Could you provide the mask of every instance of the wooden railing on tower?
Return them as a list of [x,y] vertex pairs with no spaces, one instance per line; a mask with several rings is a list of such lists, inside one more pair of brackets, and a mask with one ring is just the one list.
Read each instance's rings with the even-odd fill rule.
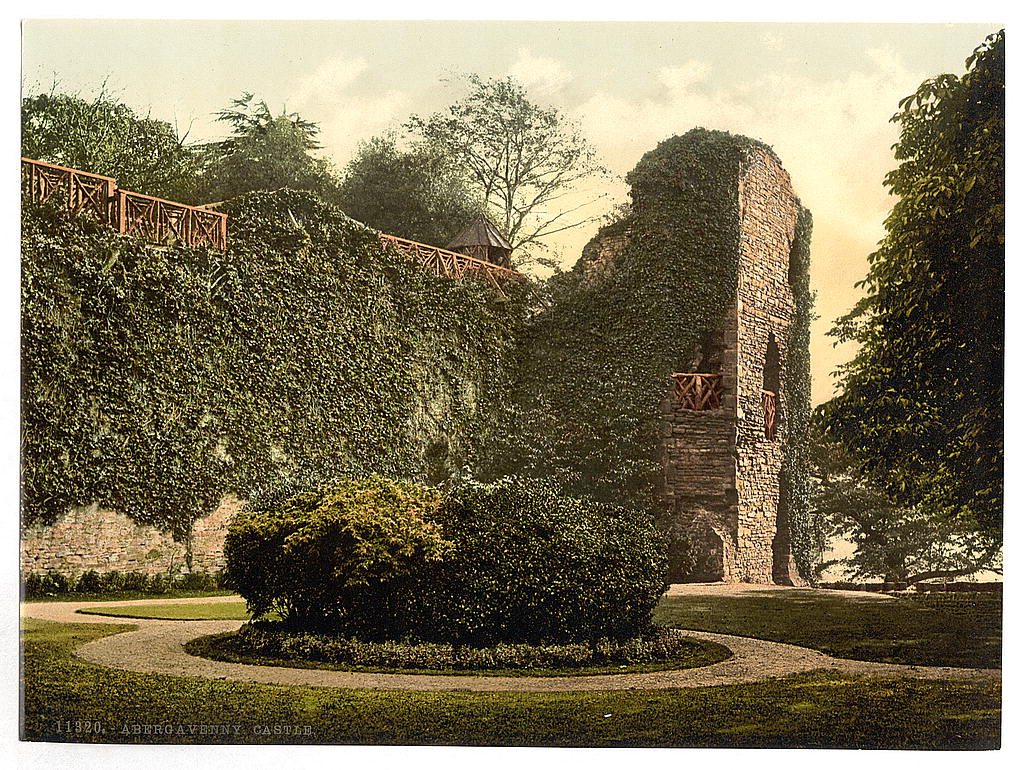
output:
[[484,280],[498,287],[497,279],[523,278],[522,274],[514,270],[470,256],[395,236],[381,233],[379,237],[383,244],[392,246],[419,259],[422,265],[439,275],[457,279],[472,277]]
[[22,181],[24,198],[38,204],[54,203],[66,206],[72,213],[89,215],[116,229],[119,233],[136,236],[157,244],[208,248],[225,252],[227,243],[227,214],[119,189],[114,179],[32,159],[22,158]]
[[774,441],[776,436],[778,405],[777,404],[778,394],[764,389],[763,394],[764,430],[765,438],[770,441]]
[[674,373],[673,376],[677,401],[683,408],[698,411],[716,410],[721,408],[723,391],[721,374],[693,373]]

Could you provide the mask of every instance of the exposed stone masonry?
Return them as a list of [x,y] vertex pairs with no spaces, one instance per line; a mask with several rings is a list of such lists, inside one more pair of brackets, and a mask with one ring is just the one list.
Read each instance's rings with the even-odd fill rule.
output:
[[91,570],[99,572],[137,572],[149,575],[178,573],[189,570],[189,561],[193,571],[213,573],[224,568],[223,546],[228,524],[241,505],[241,501],[231,495],[224,497],[215,511],[194,523],[190,553],[187,544],[175,542],[171,536],[153,527],[138,525],[120,512],[101,509],[94,505],[73,510],[53,526],[36,526],[23,532],[21,543],[21,568],[23,573],[53,571],[76,575]]
[[737,347],[736,378],[738,383],[736,421],[738,521],[736,534],[738,547],[734,572],[744,582],[770,583],[776,578],[794,580],[797,573],[789,571],[788,538],[779,539],[786,552],[775,553],[779,497],[779,481],[787,435],[785,369],[779,368],[778,401],[780,418],[774,442],[765,439],[763,392],[769,337],[773,337],[778,347],[779,360],[784,361],[795,307],[789,280],[789,260],[799,208],[788,174],[770,152],[754,147],[740,176],[740,253],[737,298]]

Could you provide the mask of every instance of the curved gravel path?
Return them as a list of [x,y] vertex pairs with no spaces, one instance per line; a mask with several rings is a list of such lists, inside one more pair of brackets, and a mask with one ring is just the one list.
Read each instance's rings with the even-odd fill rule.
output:
[[835,671],[848,674],[967,681],[1001,681],[1000,670],[900,665],[837,659],[814,650],[793,645],[701,631],[686,631],[687,635],[723,644],[734,653],[730,659],[702,668],[626,674],[556,677],[488,677],[449,675],[386,674],[286,668],[222,662],[189,655],[182,649],[185,643],[200,636],[237,630],[244,622],[236,620],[193,621],[173,620],[151,620],[80,614],[77,609],[109,606],[196,603],[239,601],[236,596],[172,599],[95,602],[22,603],[23,616],[63,623],[129,623],[134,629],[87,643],[76,650],[77,655],[100,666],[129,671],[292,686],[433,691],[593,691],[684,688],[753,682],[813,670]]

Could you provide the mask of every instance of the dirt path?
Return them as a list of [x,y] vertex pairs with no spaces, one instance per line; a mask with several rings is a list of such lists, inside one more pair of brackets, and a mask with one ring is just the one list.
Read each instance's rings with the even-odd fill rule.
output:
[[[863,675],[970,681],[1001,681],[1000,670],[899,665],[838,659],[810,649],[792,645],[700,631],[686,631],[686,635],[719,643],[734,652],[730,659],[703,668],[645,673],[563,677],[487,677],[448,675],[382,674],[289,668],[230,663],[191,656],[182,649],[186,642],[204,635],[236,630],[244,621],[230,620],[202,621],[124,619],[76,613],[78,609],[86,607],[238,601],[236,597],[223,597],[95,602],[22,603],[23,616],[63,623],[122,623],[133,625],[133,630],[89,642],[76,650],[78,656],[100,666],[129,671],[292,686],[438,691],[593,691],[684,688],[753,682],[813,670],[824,670]],[[745,589],[729,587],[732,594]],[[761,585],[747,590],[764,589]]]

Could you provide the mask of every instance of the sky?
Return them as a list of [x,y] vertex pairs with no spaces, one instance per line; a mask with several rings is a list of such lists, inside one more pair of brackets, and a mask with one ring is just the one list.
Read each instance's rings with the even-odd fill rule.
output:
[[[867,258],[884,234],[883,221],[892,204],[881,181],[894,164],[891,147],[898,138],[898,127],[889,120],[900,101],[924,80],[944,72],[962,74],[966,57],[1001,24],[847,24],[643,22],[390,22],[83,20],[23,21],[22,87],[25,92],[48,90],[55,81],[63,91],[94,95],[102,84],[135,110],[173,123],[193,140],[216,138],[225,131],[212,115],[246,90],[267,101],[273,111],[294,111],[320,124],[323,153],[342,169],[363,140],[389,130],[399,130],[410,114],[426,115],[442,109],[465,94],[464,73],[519,79],[536,102],[556,107],[580,126],[615,179],[580,191],[579,196],[606,195],[588,210],[597,215],[628,196],[621,178],[659,141],[697,126],[747,135],[772,145],[790,173],[798,196],[814,216],[811,279],[817,298],[811,345],[813,403],[828,400],[834,387],[831,373],[854,353],[850,345],[834,348],[827,329],[861,296],[854,284],[866,274]],[[592,225],[563,233],[551,244],[568,268],[597,228]]]

